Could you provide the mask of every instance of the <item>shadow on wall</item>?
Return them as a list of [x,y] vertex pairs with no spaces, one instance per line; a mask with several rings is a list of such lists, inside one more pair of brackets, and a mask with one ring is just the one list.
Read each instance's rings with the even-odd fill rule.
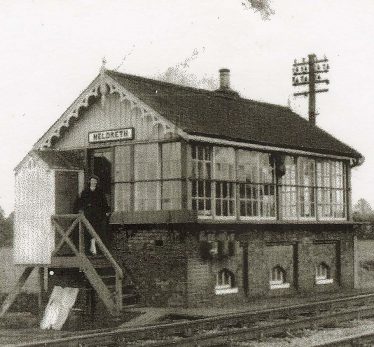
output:
[[[13,248],[9,246],[10,247],[0,247],[0,293],[8,293],[13,287],[22,273],[23,267],[19,266],[15,266],[13,263]],[[38,283],[37,272],[34,270],[23,288],[22,292],[33,293],[38,293]]]

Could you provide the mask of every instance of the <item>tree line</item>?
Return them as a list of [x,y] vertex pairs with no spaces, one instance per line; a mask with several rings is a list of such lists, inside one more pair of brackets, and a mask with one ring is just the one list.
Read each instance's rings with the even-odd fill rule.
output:
[[13,243],[13,238],[14,216],[14,212],[10,213],[7,217],[5,214],[2,208],[0,206],[0,247],[7,246],[11,246]]

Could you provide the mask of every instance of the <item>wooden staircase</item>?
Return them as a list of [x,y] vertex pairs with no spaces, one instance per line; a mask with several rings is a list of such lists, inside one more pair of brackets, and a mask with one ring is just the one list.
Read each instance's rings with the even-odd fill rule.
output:
[[[47,265],[50,268],[76,268],[84,272],[85,276],[104,304],[110,314],[117,315],[121,312],[124,304],[132,304],[136,302],[138,298],[133,285],[128,278],[125,284],[123,271],[100,238],[90,223],[83,214],[69,214],[52,216],[52,226],[55,230],[56,246],[51,258],[51,263]],[[24,270],[15,286],[3,303],[0,309],[0,317],[5,314],[15,300],[33,269],[39,266],[29,266]],[[94,238],[100,256],[91,256],[85,253],[85,237]]]
[[[118,315],[121,311],[123,307],[123,280],[124,276],[122,270],[100,238],[92,226],[83,214],[69,214],[67,215],[56,215],[52,217],[52,224],[56,231],[56,235],[60,235],[58,243],[53,253],[51,267],[59,267],[78,268],[83,271],[87,279],[102,301],[111,315]],[[97,249],[101,256],[91,256],[85,253],[85,245],[84,238],[87,237],[87,231],[89,237],[95,239]],[[78,234],[78,242],[72,242],[71,237],[77,232]],[[64,250],[65,254],[61,255],[65,243],[67,246]],[[67,248],[71,255],[66,255],[66,248]]]
[[[111,292],[113,297],[115,297],[116,285],[116,278],[115,273],[113,269],[110,265],[110,263],[100,262],[100,259],[91,259],[91,260],[97,272],[101,279],[107,287]],[[122,284],[122,306],[131,305],[138,303],[139,296],[133,283],[125,280],[124,277]]]

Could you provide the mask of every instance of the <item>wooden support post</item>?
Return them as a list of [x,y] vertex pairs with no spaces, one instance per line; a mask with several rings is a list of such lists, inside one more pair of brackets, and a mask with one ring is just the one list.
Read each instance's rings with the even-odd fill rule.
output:
[[18,295],[20,293],[23,286],[30,275],[34,268],[35,267],[26,267],[17,282],[14,287],[5,299],[5,300],[2,305],[0,311],[0,317],[1,317],[6,313],[13,303]]
[[38,299],[38,306],[39,310],[38,310],[40,318],[41,317],[42,317],[44,309],[45,295],[45,282],[44,271],[44,267],[38,267],[38,280],[39,284]]
[[119,314],[122,310],[123,306],[123,302],[122,283],[122,278],[116,273],[115,279],[116,283],[115,281],[116,289],[115,287],[116,299],[116,307]]
[[85,247],[84,232],[81,219],[79,216],[79,243],[78,248],[79,246],[79,252],[80,254],[84,254],[85,252]]

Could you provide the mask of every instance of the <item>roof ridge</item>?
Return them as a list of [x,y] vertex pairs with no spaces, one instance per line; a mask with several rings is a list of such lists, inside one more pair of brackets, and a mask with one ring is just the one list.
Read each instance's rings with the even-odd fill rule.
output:
[[276,104],[268,102],[244,98],[239,95],[234,97],[231,96],[216,90],[211,90],[200,88],[182,85],[176,83],[168,82],[147,77],[136,75],[129,74],[113,70],[106,70],[106,72],[112,73],[120,76],[121,77],[135,79],[146,82],[158,83],[158,84],[170,87],[176,87],[180,89],[184,89],[196,92],[199,92],[203,94],[209,94],[210,96],[222,98],[235,99],[240,99],[243,101],[276,108],[281,108],[287,110],[291,110],[288,106]]

